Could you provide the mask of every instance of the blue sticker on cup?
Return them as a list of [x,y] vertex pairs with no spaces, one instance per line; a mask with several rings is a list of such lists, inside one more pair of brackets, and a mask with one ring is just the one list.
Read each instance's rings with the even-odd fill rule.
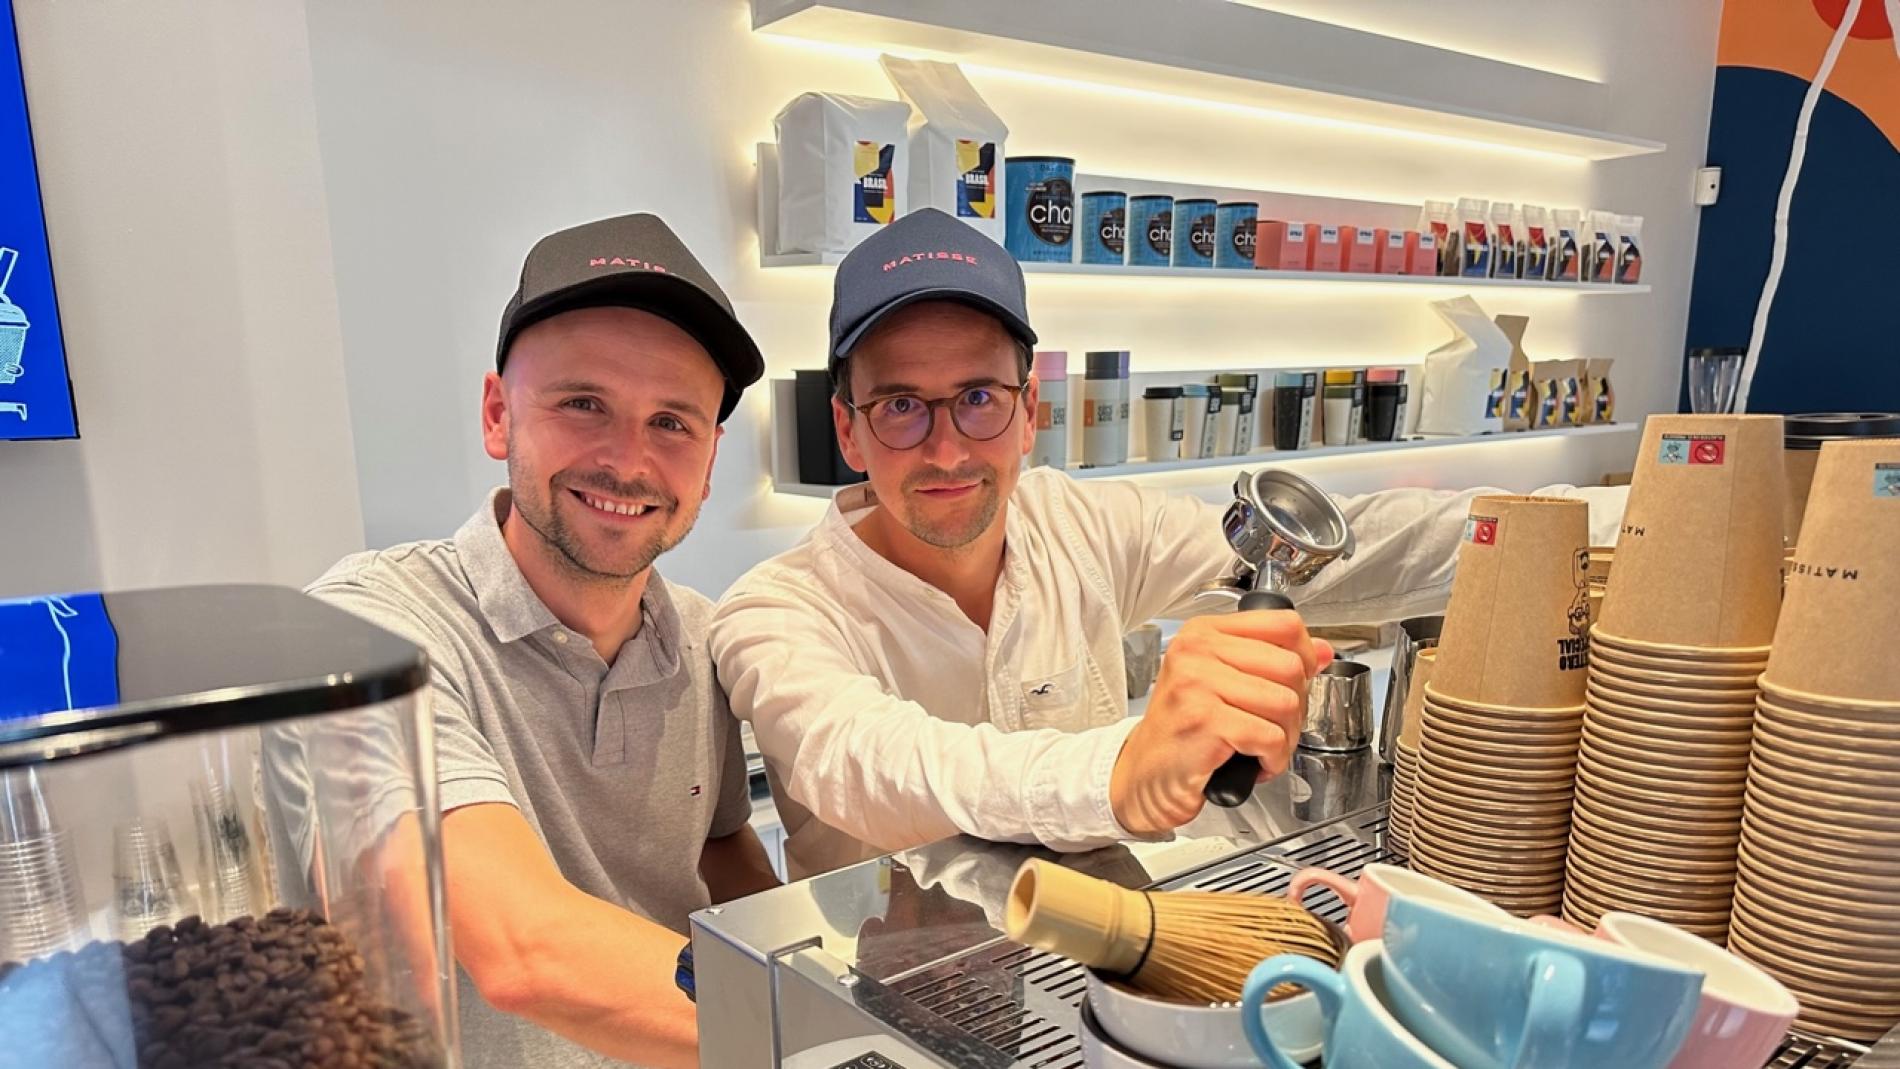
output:
[[1900,498],[1900,463],[1875,463],[1874,468],[1874,496],[1878,498]]

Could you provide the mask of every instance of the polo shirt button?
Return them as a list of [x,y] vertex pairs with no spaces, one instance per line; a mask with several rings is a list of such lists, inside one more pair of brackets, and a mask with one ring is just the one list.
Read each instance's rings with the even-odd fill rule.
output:
[[553,640],[559,644],[566,644],[568,640],[568,634],[565,630],[557,630],[553,632]]

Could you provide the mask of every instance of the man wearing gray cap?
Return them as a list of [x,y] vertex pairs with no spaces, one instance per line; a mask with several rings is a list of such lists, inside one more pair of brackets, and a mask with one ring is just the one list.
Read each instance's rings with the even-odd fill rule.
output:
[[[494,490],[452,539],[411,543],[343,559],[309,591],[412,640],[428,650],[449,919],[458,971],[463,1062],[471,1067],[696,1066],[695,1009],[673,982],[688,913],[776,883],[749,821],[750,800],[738,730],[715,678],[705,638],[712,606],[701,594],[665,583],[652,564],[689,532],[707,493],[721,425],[763,370],[762,358],[718,287],[665,223],[648,214],[589,222],[544,238],[530,251],[502,320],[494,370],[484,377],[481,417],[485,451],[508,464],[508,486]],[[263,767],[282,825],[279,871],[312,868],[307,785],[297,782],[298,762],[267,747]]]
[[[1169,647],[1143,718],[1128,720],[1121,636],[1150,618],[1186,615],[1197,590],[1233,560],[1213,505],[1123,481],[1076,481],[1056,470],[1019,468],[1034,439],[1038,390],[1022,273],[1003,248],[945,214],[927,209],[902,218],[849,253],[836,274],[829,355],[835,432],[845,457],[869,482],[843,490],[807,540],[742,577],[722,599],[712,626],[712,651],[735,713],[752,722],[786,829],[788,870],[800,877],[959,833],[1071,850],[1166,834],[1198,814],[1208,776],[1236,752],[1258,758],[1266,777],[1288,767],[1310,677],[1332,658],[1305,623],[1382,622],[1443,608],[1471,493],[1398,490],[1341,501],[1360,548],[1302,591],[1302,612],[1250,612],[1190,619]],[[1621,507],[1594,518],[1607,538]]]

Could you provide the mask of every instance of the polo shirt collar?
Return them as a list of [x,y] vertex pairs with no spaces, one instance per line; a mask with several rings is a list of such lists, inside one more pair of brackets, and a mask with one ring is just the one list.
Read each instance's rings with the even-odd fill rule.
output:
[[[502,535],[501,522],[510,507],[510,490],[498,487],[455,534],[454,543],[484,619],[499,641],[509,643],[562,625],[527,582]],[[666,583],[656,570],[650,572],[642,602],[643,625],[631,643],[650,641],[654,668],[662,678],[671,675],[681,663],[681,622]]]

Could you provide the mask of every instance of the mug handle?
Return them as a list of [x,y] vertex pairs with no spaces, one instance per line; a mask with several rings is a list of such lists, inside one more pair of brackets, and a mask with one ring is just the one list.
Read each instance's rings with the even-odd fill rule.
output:
[[1340,974],[1319,961],[1299,955],[1283,954],[1265,960],[1250,973],[1244,984],[1241,1001],[1241,1022],[1248,1041],[1258,1057],[1271,1069],[1301,1069],[1301,1065],[1282,1052],[1266,1030],[1262,1014],[1267,995],[1283,982],[1292,982],[1309,989],[1317,1001],[1328,1035],[1341,1007],[1345,992],[1345,981]]
[[1570,1063],[1585,1013],[1586,973],[1583,964],[1570,954],[1546,948],[1533,955],[1527,974],[1530,995],[1513,1069],[1529,1069]]
[[1289,884],[1285,897],[1296,904],[1301,903],[1309,890],[1315,886],[1322,886],[1333,892],[1350,911],[1355,906],[1358,895],[1358,883],[1334,871],[1321,867],[1308,867],[1297,872]]

